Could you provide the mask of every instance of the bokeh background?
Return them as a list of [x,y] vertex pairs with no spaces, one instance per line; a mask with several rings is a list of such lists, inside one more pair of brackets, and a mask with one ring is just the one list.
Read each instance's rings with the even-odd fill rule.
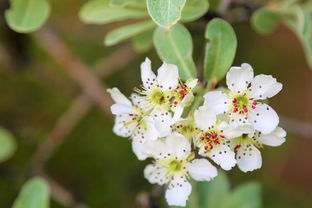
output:
[[[112,102],[105,92],[105,88],[117,86],[127,95],[140,83],[139,66],[146,56],[153,61],[154,69],[162,63],[153,49],[143,54],[136,53],[128,42],[114,47],[105,47],[102,43],[106,33],[122,23],[117,23],[101,26],[86,25],[80,21],[77,14],[85,0],[52,1],[52,16],[45,27],[30,35],[16,33],[9,29],[3,18],[3,14],[8,5],[7,0],[1,0],[0,6],[0,125],[11,131],[18,142],[18,149],[14,156],[7,162],[0,164],[0,208],[10,207],[24,182],[29,178],[39,174],[47,178],[53,186],[52,208],[78,207],[84,204],[91,208],[116,207],[140,207],[140,199],[144,198],[144,194],[156,190],[143,178],[143,168],[149,161],[138,161],[131,150],[130,141],[112,134],[113,117],[109,112],[108,107]],[[295,35],[281,24],[275,33],[267,36],[261,36],[254,32],[247,20],[233,21],[233,26],[238,38],[238,48],[234,66],[246,62],[253,66],[256,74],[263,73],[271,74],[284,84],[282,92],[270,100],[270,105],[277,111],[281,118],[281,124],[288,132],[286,143],[279,148],[267,147],[262,150],[263,160],[263,169],[244,174],[234,167],[228,174],[233,187],[248,181],[257,181],[261,183],[263,208],[308,208],[312,206],[312,72],[307,66],[301,46]],[[194,39],[194,58],[200,67],[202,61],[204,40],[203,35],[207,18],[202,18],[195,24],[186,24]]]

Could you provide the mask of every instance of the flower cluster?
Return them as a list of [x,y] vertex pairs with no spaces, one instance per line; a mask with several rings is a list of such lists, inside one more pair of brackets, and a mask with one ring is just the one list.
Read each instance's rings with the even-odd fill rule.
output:
[[270,106],[265,103],[266,99],[275,96],[282,88],[282,84],[270,75],[260,75],[254,76],[252,67],[248,64],[243,64],[239,67],[231,67],[226,76],[226,82],[228,89],[218,89],[207,92],[204,96],[204,103],[193,112],[191,111],[194,99],[194,89],[198,84],[197,79],[190,79],[184,82],[179,79],[178,69],[175,65],[164,63],[158,70],[157,76],[153,73],[150,60],[146,59],[141,65],[141,76],[142,82],[141,87],[136,89],[129,99],[116,88],[108,89],[115,103],[111,108],[112,113],[116,115],[115,124],[113,129],[116,134],[123,137],[130,137],[133,151],[139,159],[153,158],[154,162],[145,168],[144,173],[147,180],[153,184],[166,185],[167,190],[165,195],[168,205],[185,206],[192,189],[190,182],[191,178],[197,181],[209,181],[217,175],[217,168],[209,162],[208,158],[225,170],[229,170],[236,165],[244,172],[255,170],[263,166],[260,150],[264,145],[273,146],[280,146],[285,140],[286,132],[279,126],[279,118],[277,114]]

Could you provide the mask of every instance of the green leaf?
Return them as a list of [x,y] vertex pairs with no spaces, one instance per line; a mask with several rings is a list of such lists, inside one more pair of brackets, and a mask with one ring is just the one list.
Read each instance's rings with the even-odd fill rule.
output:
[[235,33],[230,24],[223,20],[218,18],[216,18],[209,22],[206,28],[205,37],[208,41],[206,45],[205,53],[204,70],[204,75],[206,79],[211,81],[214,80],[221,80],[224,76],[230,67],[234,59],[235,54],[237,46],[237,41]]
[[204,15],[207,11],[209,7],[209,5],[208,0],[188,0],[185,5],[184,10],[183,8],[181,20],[184,21],[193,21],[199,18]]
[[198,197],[199,207],[202,208],[224,208],[224,202],[230,195],[230,185],[225,173],[221,171],[218,171],[218,176],[212,180],[208,182],[202,182],[198,183]]
[[292,5],[291,7],[287,8],[283,11],[285,14],[283,19],[285,23],[288,27],[294,31],[301,43],[305,52],[306,59],[308,64],[311,69],[312,67],[312,13],[304,7],[301,7],[297,5]]
[[43,25],[47,19],[50,13],[50,7],[49,3],[45,0],[11,0],[10,2],[11,4],[10,9],[5,12],[5,17],[8,24],[10,28],[17,32],[23,33],[27,33],[35,31]]
[[146,7],[145,2],[145,0],[110,0],[112,6],[123,7],[129,7],[140,8],[144,8]]
[[223,208],[260,208],[261,206],[261,189],[259,184],[254,182],[250,182],[242,185],[235,189],[231,196],[226,199]]
[[22,188],[19,194],[12,207],[13,208],[48,208],[49,206],[49,188],[46,182],[42,179],[38,177],[30,180],[25,183]]
[[263,8],[258,10],[252,15],[251,22],[253,27],[258,33],[263,34],[268,34],[274,31],[276,28],[278,24],[281,19],[281,15],[279,11],[266,8]]
[[174,25],[179,21],[181,17],[181,13],[186,1],[187,0],[146,0],[147,4],[147,9],[149,14],[154,22],[158,25],[165,28],[170,28]]
[[82,7],[82,8],[79,13],[79,15],[82,21],[86,23],[99,24],[103,24],[117,21],[124,20],[131,18],[138,18],[147,17],[148,15],[146,11],[142,9],[128,8],[118,7],[114,7],[110,5],[109,0],[92,0],[88,2]]
[[180,77],[184,80],[191,78],[196,78],[196,68],[194,62],[192,58],[193,45],[191,36],[188,30],[181,24],[178,24],[169,30],[164,29],[159,27],[155,30],[154,35],[153,41],[157,52],[161,59],[169,63],[174,64],[178,66],[179,70]]
[[147,20],[147,21],[142,22],[129,25],[121,27],[112,31],[113,32],[108,33],[105,39],[104,43],[108,46],[116,44],[124,40],[128,39],[141,33],[151,29],[155,27],[156,25],[151,20]]
[[0,162],[6,161],[8,159],[13,155],[16,150],[16,143],[13,136],[10,132],[5,129],[0,127]]
[[153,42],[153,34],[154,30],[149,30],[147,31],[142,33],[134,37],[132,40],[133,45],[136,51],[142,53],[147,51],[152,48]]

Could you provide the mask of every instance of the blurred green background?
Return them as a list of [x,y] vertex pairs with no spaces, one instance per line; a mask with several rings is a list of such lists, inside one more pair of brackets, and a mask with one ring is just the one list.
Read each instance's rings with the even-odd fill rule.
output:
[[[149,161],[138,161],[132,152],[130,141],[112,134],[113,118],[109,113],[103,111],[102,107],[89,96],[73,110],[71,117],[55,129],[56,124],[68,114],[84,91],[79,83],[72,76],[70,71],[51,56],[40,39],[40,30],[30,35],[18,34],[9,29],[3,18],[3,12],[8,6],[8,1],[2,0],[0,4],[1,9],[0,28],[0,125],[11,131],[17,140],[18,149],[15,155],[7,162],[0,164],[0,208],[10,207],[24,182],[29,178],[43,172],[50,178],[58,183],[72,195],[60,194],[70,199],[72,208],[77,203],[83,203],[93,208],[112,207],[141,207],[138,202],[145,194],[154,188],[143,178],[143,168]],[[262,184],[263,207],[304,208],[312,207],[312,95],[312,71],[308,69],[301,46],[293,33],[282,25],[270,36],[261,36],[255,33],[247,20],[235,21],[233,26],[238,38],[238,50],[234,64],[249,63],[254,67],[256,74],[263,73],[271,74],[284,84],[283,91],[273,98],[270,103],[281,117],[281,124],[288,132],[286,144],[276,148],[268,147],[263,149],[263,168],[250,173],[242,173],[236,168],[228,173],[233,187],[248,181],[258,181]],[[101,78],[97,76],[104,86],[111,87],[117,86],[127,95],[140,83],[139,66],[146,56],[152,60],[154,68],[162,64],[153,49],[143,54],[137,54],[130,48],[126,54],[132,57],[130,61],[124,60],[124,56],[116,56],[108,64],[125,63],[113,69],[113,73],[105,72],[106,65],[100,63],[115,52],[125,47],[131,47],[127,43],[112,47],[104,47],[102,43],[106,33],[121,23],[110,24],[103,26],[84,25],[78,18],[78,12],[85,0],[51,1],[53,9],[47,25],[42,30],[49,29],[70,50],[77,59],[88,66],[88,71],[92,73],[98,68],[108,75]],[[43,169],[35,169],[34,155],[38,147],[47,138],[58,137],[66,130],[70,130],[64,136],[63,141],[51,154]],[[202,18],[195,24],[186,24],[194,39],[194,59],[199,65],[203,57],[204,29],[208,19]],[[51,208],[67,207],[62,205],[53,197]],[[60,59],[64,58],[60,52]],[[112,101],[108,99],[107,104]]]

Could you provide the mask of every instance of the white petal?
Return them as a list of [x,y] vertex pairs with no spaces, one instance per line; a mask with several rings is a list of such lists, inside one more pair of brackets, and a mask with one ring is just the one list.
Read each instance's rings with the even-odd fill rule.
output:
[[170,126],[175,122],[170,112],[162,110],[154,110],[151,115],[153,117],[155,124],[155,126],[159,133],[160,134],[159,137],[163,137],[167,136],[171,134],[171,128]]
[[148,104],[147,103],[145,100],[146,98],[145,96],[141,96],[135,93],[132,93],[131,96],[131,100],[133,103],[133,105],[140,106],[144,106],[144,103]]
[[182,135],[177,133],[173,133],[165,139],[165,144],[167,153],[169,153],[173,154],[177,157],[180,158],[184,158],[190,154],[191,149],[191,145],[189,141]]
[[184,83],[186,84],[188,88],[192,89],[197,85],[198,81],[198,79],[195,79],[191,78],[189,79]]
[[208,128],[209,127],[214,126],[216,122],[216,115],[213,111],[213,110],[208,107],[204,106],[201,106],[199,109],[195,110],[194,116],[195,122],[195,123],[199,128],[203,130],[207,130]]
[[204,106],[207,106],[211,108],[216,114],[220,114],[228,111],[231,103],[230,104],[230,100],[223,91],[212,91],[207,93],[204,96]]
[[221,130],[223,130],[222,135],[229,139],[235,138],[241,136],[243,134],[253,134],[255,130],[254,129],[252,126],[246,125],[241,126],[234,128],[226,123],[227,122],[221,122],[218,127]]
[[251,125],[257,130],[264,134],[268,134],[274,130],[277,126],[279,123],[279,118],[276,112],[268,105],[263,103],[259,103],[254,110],[251,110],[248,115],[248,118]]
[[244,172],[253,171],[253,170],[261,168],[262,164],[262,160],[260,151],[253,145],[251,144],[250,143],[248,147],[247,144],[243,145],[239,148],[237,150],[236,158],[239,169],[243,171]]
[[251,97],[252,97],[257,100],[258,99],[266,99],[272,97],[282,90],[282,84],[276,81],[277,80],[270,75],[265,75],[261,74],[256,76],[255,77],[251,84],[250,91],[251,89]]
[[150,164],[149,166],[148,164],[144,170],[144,175],[147,180],[151,183],[153,184],[157,184],[162,185],[167,183],[168,181],[168,177],[166,177],[167,169],[158,164]]
[[171,64],[163,63],[161,67],[158,70],[157,80],[160,85],[161,87],[162,85],[162,89],[167,90],[175,90],[178,84],[178,79],[179,77],[178,70],[177,66]]
[[256,139],[261,143],[270,146],[279,146],[285,142],[286,131],[280,127],[277,127],[274,131],[269,134],[259,134],[261,135],[257,138]]
[[194,159],[194,160],[186,165],[186,168],[188,172],[192,178],[198,181],[208,181],[216,176],[217,176],[217,169],[206,159]]
[[220,165],[222,169],[226,170],[230,170],[231,168],[235,166],[236,162],[235,158],[235,154],[224,142],[219,145],[215,145],[213,149],[207,154],[216,164]]
[[240,126],[246,125],[250,125],[250,121],[248,119],[248,115],[244,114],[235,113],[231,113],[230,115],[229,113],[230,121],[230,125],[235,128],[239,127]]
[[250,83],[252,81],[253,77],[254,76],[252,67],[248,64],[245,63],[240,66],[242,67],[231,67],[231,68],[227,74],[226,77],[226,83],[229,89],[231,89],[231,90],[239,93],[247,89],[247,87]]
[[144,88],[148,89],[147,88],[152,85],[152,83],[156,81],[156,76],[152,70],[151,66],[151,62],[147,57],[144,62],[141,65],[141,78]]
[[147,116],[143,118],[140,123],[140,126],[136,127],[132,136],[133,140],[143,143],[149,140],[155,140],[159,137],[159,133],[155,126],[155,124],[152,118],[148,116]]
[[118,115],[126,113],[131,114],[136,114],[136,112],[132,107],[132,106],[121,104],[114,104],[111,106],[111,110],[114,115]]
[[180,178],[180,176],[175,176],[175,180],[172,180],[169,185],[165,194],[165,197],[169,206],[186,206],[186,201],[187,201],[192,189],[191,184],[184,178],[186,177]]
[[115,119],[115,124],[113,128],[114,133],[118,135],[118,136],[127,137],[131,136],[135,127],[136,123],[136,122],[127,123],[130,121],[132,121],[132,117],[129,116],[129,114],[119,114],[121,115],[117,115]]
[[145,149],[145,147],[143,143],[133,140],[131,144],[132,144],[132,150],[139,160],[144,160],[149,157],[152,155],[146,154]]
[[115,103],[122,104],[126,105],[131,106],[131,103],[127,97],[120,92],[118,88],[114,88],[110,89],[107,89],[107,92],[109,92],[112,98],[115,102]]

